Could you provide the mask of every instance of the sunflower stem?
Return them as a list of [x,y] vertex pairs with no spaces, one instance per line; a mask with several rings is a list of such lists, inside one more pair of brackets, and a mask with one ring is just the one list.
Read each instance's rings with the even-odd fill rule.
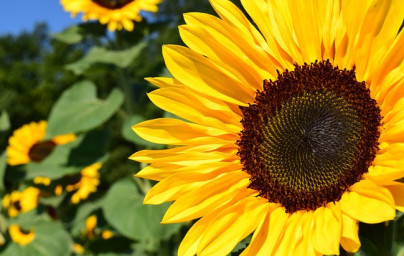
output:
[[[129,81],[127,72],[126,68],[117,68],[117,70],[119,78],[119,84],[125,95],[125,101],[124,103],[126,111],[130,114],[133,113],[133,99],[132,95],[131,84]],[[116,49],[120,51],[124,50],[124,36],[122,31],[118,30],[116,31],[115,32],[115,41]]]

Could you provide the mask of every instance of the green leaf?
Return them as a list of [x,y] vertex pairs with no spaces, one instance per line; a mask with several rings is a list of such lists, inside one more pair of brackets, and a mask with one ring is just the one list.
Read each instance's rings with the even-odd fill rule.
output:
[[152,148],[157,149],[162,148],[165,146],[163,145],[157,144],[149,142],[145,140],[140,137],[133,131],[131,127],[134,125],[144,121],[146,119],[139,115],[131,115],[123,122],[121,133],[123,137],[124,138],[128,141],[132,142],[138,145],[144,146],[146,148]]
[[379,248],[369,239],[365,237],[361,236],[360,235],[361,246],[358,252],[353,255],[358,256],[381,256]]
[[139,194],[136,186],[132,180],[126,179],[116,183],[111,187],[106,196],[103,207],[104,215],[108,222],[123,234],[130,238],[137,240],[150,239],[148,240],[159,239],[167,239],[179,230],[182,224],[161,225],[160,222],[164,214],[168,207],[168,204],[155,206],[147,205],[143,205],[143,197]]
[[6,157],[6,153],[5,151],[1,154],[0,159],[0,191],[4,190],[4,177],[6,169],[7,164]]
[[78,145],[82,139],[83,135],[75,141],[71,143],[65,145],[61,145],[57,146],[53,152],[46,158],[41,162],[37,163],[35,162],[31,162],[25,166],[27,170],[26,177],[27,179],[31,179],[39,176],[46,177],[53,179],[57,179],[64,176],[68,174],[72,174],[77,173],[81,170],[81,166],[69,166],[68,161],[69,155],[72,149]]
[[96,97],[96,87],[91,81],[83,81],[73,85],[71,88],[64,92],[56,103],[51,112],[48,122],[47,132],[45,138],[49,139],[57,135],[87,131],[100,125],[109,119],[119,108],[123,102],[124,97],[121,91],[115,88],[110,94],[106,100],[101,100]]
[[62,177],[66,175],[78,173],[83,168],[97,162],[103,162],[107,159],[105,153],[108,136],[104,131],[91,131],[84,135],[78,136],[75,141],[64,145],[58,145],[52,153],[41,162],[31,162],[26,165],[27,172],[25,178],[30,179],[40,176],[47,177],[54,180]]
[[393,222],[393,229],[392,234],[393,232],[392,239],[392,255],[399,255],[400,253],[404,256],[404,214],[401,212],[397,212],[397,216]]
[[102,162],[106,158],[105,154],[108,140],[109,136],[108,132],[96,130],[86,133],[83,139],[78,146],[72,149],[69,155],[68,162],[69,165],[80,166],[87,166],[96,162]]
[[8,113],[6,111],[2,111],[0,117],[0,132],[2,131],[6,131],[10,129],[10,123]]
[[128,67],[132,62],[142,51],[145,47],[146,43],[142,42],[126,50],[116,51],[108,50],[104,48],[95,46],[91,49],[87,55],[78,61],[70,64],[66,66],[67,69],[72,71],[77,75],[83,74],[85,70],[95,63],[111,64],[123,68]]
[[36,221],[32,221],[20,226],[25,230],[34,230],[35,234],[35,239],[29,244],[25,246],[20,245],[15,243],[11,243],[5,250],[2,255],[5,256],[13,256],[17,255],[22,256],[52,256],[56,255],[61,256],[69,256],[72,248],[72,241],[68,233],[64,229],[60,223],[48,220],[38,219]]
[[89,201],[82,204],[78,208],[71,225],[72,226],[71,233],[74,236],[79,236],[81,232],[84,228],[85,226],[85,222],[86,218],[92,214],[95,210],[101,209],[103,202],[103,198],[101,198],[95,201]]
[[65,197],[65,193],[63,194],[58,196],[44,197],[40,197],[39,199],[41,204],[48,206],[52,206],[52,207],[56,208],[61,204]]
[[83,38],[83,35],[81,34],[81,30],[80,26],[76,25],[67,28],[60,33],[56,34],[53,35],[53,37],[59,41],[60,41],[67,44],[73,44],[81,42]]

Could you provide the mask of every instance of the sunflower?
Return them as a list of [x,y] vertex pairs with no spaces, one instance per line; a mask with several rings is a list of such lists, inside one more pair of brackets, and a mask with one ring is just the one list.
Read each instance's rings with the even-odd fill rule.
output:
[[40,190],[34,187],[28,187],[22,191],[18,191],[16,190],[11,192],[11,194],[7,194],[3,197],[2,204],[4,209],[8,211],[8,215],[11,217],[17,217],[20,213],[24,213],[32,210],[37,207],[40,193]]
[[26,164],[32,161],[36,162],[40,162],[50,154],[57,145],[66,144],[75,140],[75,134],[70,134],[60,135],[55,137],[50,140],[46,141],[41,141],[44,139],[47,125],[46,121],[41,121],[39,122],[32,122],[28,124],[24,125],[20,128],[14,131],[12,136],[9,139],[9,145],[6,150],[7,154],[7,160],[8,164],[13,166],[15,165]]
[[11,224],[9,228],[9,233],[12,240],[14,242],[23,246],[25,246],[31,243],[35,238],[35,234],[34,230],[31,230],[27,232],[22,230],[21,229],[18,225],[14,224]]
[[85,221],[85,232],[86,236],[90,238],[90,239],[94,238],[94,231],[97,225],[97,217],[96,215],[92,215],[88,217],[87,217]]
[[396,180],[404,176],[404,61],[404,33],[398,31],[403,21],[404,1],[342,0],[319,1],[241,0],[242,4],[250,19],[229,0],[210,0],[219,17],[201,13],[184,14],[186,24],[179,28],[181,37],[187,46],[165,45],[163,51],[165,63],[173,78],[150,78],[146,80],[161,88],[150,93],[149,98],[155,105],[183,119],[160,118],[137,124],[133,128],[138,135],[152,142],[177,146],[162,150],[144,150],[131,155],[131,159],[149,164],[136,176],[159,181],[146,195],[144,202],[148,204],[158,204],[168,201],[174,201],[163,218],[162,223],[174,223],[199,219],[188,232],[179,247],[178,255],[228,255],[239,241],[253,233],[251,241],[241,255],[306,255],[339,254],[340,244],[348,253],[359,250],[358,222],[377,223],[394,219],[397,210],[404,210],[404,185]]
[[66,186],[66,191],[69,192],[77,190],[72,196],[70,201],[74,204],[78,204],[81,200],[86,199],[89,195],[89,194],[93,193],[97,191],[97,187],[99,184],[99,176],[98,170],[102,167],[102,163],[95,163],[81,170],[81,176],[80,180],[76,183],[71,185]]
[[162,0],[60,0],[66,12],[71,12],[73,16],[82,11],[84,21],[95,19],[99,20],[100,23],[104,24],[108,24],[108,30],[112,31],[124,29],[131,32],[134,28],[134,24],[133,21],[139,22],[142,20],[141,11],[157,12],[158,8],[157,6]]

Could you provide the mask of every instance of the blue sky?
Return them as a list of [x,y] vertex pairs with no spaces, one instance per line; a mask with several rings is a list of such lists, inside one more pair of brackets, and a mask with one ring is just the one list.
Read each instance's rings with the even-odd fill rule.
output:
[[48,23],[51,32],[59,32],[69,26],[80,22],[79,16],[73,19],[70,17],[70,13],[65,12],[59,2],[59,0],[17,0],[11,1],[3,0],[0,9],[0,36],[9,33],[16,34],[24,30],[31,30],[36,22],[45,21]]

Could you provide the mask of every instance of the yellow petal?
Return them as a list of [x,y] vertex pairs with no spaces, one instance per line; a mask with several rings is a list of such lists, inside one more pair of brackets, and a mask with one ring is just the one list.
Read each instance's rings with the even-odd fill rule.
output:
[[342,211],[351,217],[365,223],[378,223],[394,219],[395,215],[395,208],[393,196],[391,194],[388,189],[377,185],[369,180],[362,180],[349,188],[350,192],[345,192],[340,200]]
[[27,234],[26,232],[22,232],[19,226],[15,224],[11,224],[9,228],[9,233],[12,240],[14,242],[22,246],[25,246],[31,243],[35,238],[35,232],[32,230],[30,230]]
[[404,143],[396,143],[392,144],[384,143],[380,145],[380,149],[373,162],[374,166],[370,166],[368,175],[366,176],[378,183],[383,184],[390,181],[400,178],[404,176]]
[[[391,110],[383,115],[382,123],[384,129],[388,129],[391,127],[404,120],[404,110],[403,112],[404,106],[404,94],[402,98],[401,98],[396,102]],[[404,81],[404,76],[403,79]]]
[[200,243],[202,234],[205,232],[208,226],[217,216],[224,208],[217,208],[215,209],[214,209],[195,223],[192,226],[188,231],[181,243],[178,249],[178,256],[193,256],[196,254],[199,243]]
[[404,120],[400,120],[402,121],[396,123],[390,127],[382,131],[382,132],[380,136],[379,141],[382,142],[397,143],[404,142]]
[[279,63],[278,69],[283,71],[286,69],[293,69],[293,62],[303,64],[303,60],[299,48],[296,43],[295,36],[293,32],[293,24],[290,10],[286,1],[282,0],[269,1],[265,0],[258,0],[254,1],[246,0],[242,0],[241,2],[244,8],[256,24],[268,43],[269,47],[269,54],[275,58]]
[[262,219],[268,206],[267,200],[255,197],[248,197],[241,200],[234,205],[223,210],[208,226],[206,232],[203,233],[198,249],[198,255],[203,256],[222,255],[226,255],[230,253],[236,244],[256,229]]
[[130,159],[142,162],[151,163],[161,163],[174,164],[180,166],[185,166],[198,165],[227,160],[231,161],[236,159],[236,151],[231,152],[227,153],[220,152],[220,150],[208,152],[200,152],[196,151],[186,152],[182,154],[175,154],[169,155],[168,152],[160,152],[156,149],[154,153],[153,150],[144,150],[136,153],[131,156]]
[[145,78],[145,80],[151,83],[156,86],[160,87],[161,88],[174,87],[181,88],[185,86],[175,78],[163,77],[148,77],[150,78]]
[[302,240],[303,236],[302,223],[302,219],[306,212],[300,211],[299,212],[295,212],[289,217],[284,230],[283,236],[282,236],[274,254],[275,255],[294,255],[294,251],[295,251],[297,246]]
[[238,169],[242,169],[242,165],[238,162],[235,163],[231,162],[213,162],[200,165],[196,165],[184,166],[186,167],[176,165],[156,162],[146,167],[136,174],[136,176],[153,180],[160,181],[178,173],[198,171],[199,172],[210,172],[210,171],[218,168],[222,168],[229,172]]
[[293,27],[296,34],[297,41],[303,58],[306,62],[310,63],[321,59],[321,47],[320,34],[318,30],[319,25],[317,24],[317,20],[316,16],[322,14],[317,14],[315,8],[315,1],[300,1],[290,0],[286,2],[290,3],[289,4],[289,8],[293,22]]
[[165,88],[163,89],[156,90],[148,94],[148,96],[155,105],[175,115],[195,123],[216,128],[231,133],[239,133],[241,129],[241,124],[239,121],[239,117],[232,112],[228,107],[223,111],[219,111],[216,109],[209,109],[209,105],[199,99],[201,97],[195,97],[195,93],[189,91],[184,88]]
[[281,240],[289,215],[290,214],[285,213],[285,209],[282,207],[278,207],[275,209],[270,206],[267,211],[264,220],[257,229],[254,234],[250,243],[240,256],[262,256],[273,255],[274,251]]
[[185,47],[170,45],[163,46],[163,54],[166,65],[171,74],[185,85],[192,89],[210,96],[229,102],[244,106],[253,101],[255,92],[252,90],[248,92],[243,89],[244,87],[242,84],[234,75],[213,63],[205,57]]
[[315,250],[325,255],[333,255],[331,254],[339,255],[339,246],[341,234],[341,212],[339,204],[335,205],[332,203],[325,207],[321,207],[317,209],[314,213],[315,221],[315,228],[313,231],[313,235],[312,240]]
[[246,188],[250,184],[249,175],[241,171],[236,172],[225,173],[212,180],[207,182],[201,186],[196,188],[181,196],[169,207],[165,214],[162,223],[172,223],[186,221],[201,217],[215,208],[225,203],[234,202],[255,192]]
[[[224,168],[220,168],[220,165],[213,165],[209,168],[203,168],[203,171],[191,171],[181,172],[171,176],[165,179],[157,184],[152,188],[148,192],[145,197],[144,202],[146,204],[160,204],[167,201],[172,201],[176,199],[182,195],[186,193],[185,191],[193,190],[203,185],[210,180],[214,179],[219,175],[223,173],[231,173],[232,169],[228,169],[229,165]],[[238,170],[236,164],[232,171]]]
[[399,182],[395,182],[391,185],[386,185],[385,187],[390,191],[394,198],[396,209],[401,211],[404,212],[404,184]]
[[371,76],[372,82],[377,83],[381,83],[385,76],[401,64],[402,64],[404,57],[404,48],[401,46],[404,45],[404,34],[402,30],[401,31],[394,40],[394,41],[387,45],[387,49],[383,51],[383,58],[378,62],[377,69]]
[[[225,35],[236,45],[234,48],[240,49],[242,53],[234,53],[231,55],[237,55],[248,62],[249,70],[253,70],[259,73],[256,77],[257,79],[261,79],[261,83],[258,88],[261,88],[263,79],[273,79],[277,77],[276,69],[279,68],[284,69],[278,62],[284,62],[280,59],[279,61],[271,56],[271,52],[276,49],[271,48],[260,33],[245,16],[239,8],[230,1],[215,0],[211,0],[211,5],[222,19],[218,22],[213,21],[211,24],[206,24],[202,19],[202,22],[198,24],[192,23],[195,27],[201,27],[208,31],[210,26],[211,27],[219,28],[218,23],[224,29],[220,31],[220,34]],[[231,44],[224,43],[223,45],[227,46]],[[228,47],[228,50],[233,49],[233,47]],[[223,42],[219,37],[219,42]],[[275,42],[271,41],[272,45]]]
[[202,137],[207,137],[224,135],[228,134],[225,132],[214,128],[185,122],[181,120],[176,119],[164,118],[155,119],[143,122],[132,127],[132,128],[139,136],[148,141],[160,144],[176,144],[185,145],[189,141],[195,138]]
[[353,252],[353,253],[358,251],[361,245],[358,234],[358,222],[347,215],[346,214],[342,214],[342,231],[341,244],[345,251],[349,252]]

